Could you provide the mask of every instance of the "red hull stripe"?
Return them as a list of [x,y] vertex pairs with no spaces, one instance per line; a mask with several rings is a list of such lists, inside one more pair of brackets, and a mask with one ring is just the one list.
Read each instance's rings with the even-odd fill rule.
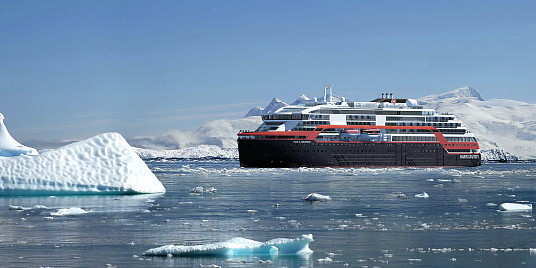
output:
[[[318,125],[314,131],[282,131],[260,132],[248,132],[238,133],[239,136],[261,136],[284,137],[291,137],[302,136],[306,138],[300,139],[296,138],[295,140],[307,140],[314,141],[324,129],[363,129],[367,130],[392,129],[402,129],[423,130],[427,130],[433,133],[436,138],[443,148],[448,150],[465,149],[471,149],[475,150],[480,148],[477,142],[448,142],[442,133],[437,128],[429,126],[381,126],[359,125]],[[320,143],[371,143],[369,142],[364,142],[354,141],[350,142],[338,141],[317,141]],[[387,142],[390,143],[435,143],[433,142]],[[264,140],[272,140],[272,138],[260,138]]]

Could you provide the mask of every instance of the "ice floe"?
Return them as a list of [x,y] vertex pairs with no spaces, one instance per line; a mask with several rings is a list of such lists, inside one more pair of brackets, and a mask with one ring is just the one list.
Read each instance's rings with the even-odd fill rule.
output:
[[320,201],[320,202],[332,200],[333,199],[329,196],[316,193],[311,193],[304,197],[302,197],[302,200],[306,201],[310,201],[312,202],[316,201]]
[[424,192],[420,194],[417,194],[413,195],[417,198],[428,198],[430,197],[428,193]]
[[334,261],[329,257],[325,257],[325,258],[315,260],[317,261],[315,262],[322,263],[330,263]]
[[4,117],[2,113],[0,113],[0,157],[10,157],[22,155],[39,155],[36,149],[26,146],[22,145],[11,136],[6,127],[4,123]]
[[216,193],[217,189],[213,187],[211,187],[205,188],[201,186],[196,186],[190,190],[190,193],[202,194],[203,193]]
[[165,192],[164,186],[149,169],[120,134],[116,133],[106,133],[94,137],[34,156],[0,157],[0,195],[59,195],[82,194],[127,194],[150,193],[161,193]]
[[37,205],[33,207],[26,207],[14,205],[9,205],[9,209],[12,210],[16,210],[23,211],[37,209],[49,209],[45,206],[41,205]]
[[311,233],[294,239],[283,238],[279,238],[263,242],[248,239],[239,237],[233,238],[227,241],[215,243],[191,246],[177,245],[167,245],[147,250],[143,255],[150,256],[166,256],[170,254],[174,256],[196,256],[211,255],[222,256],[245,255],[284,255],[309,254],[313,252],[309,247],[309,243],[314,241]]
[[500,210],[503,211],[525,211],[532,210],[532,204],[528,204],[510,203],[502,203],[499,207]]
[[58,210],[54,212],[50,212],[50,215],[53,216],[60,216],[79,215],[85,214],[89,213],[85,210],[81,208],[77,207],[72,207],[70,208],[66,208],[58,209]]

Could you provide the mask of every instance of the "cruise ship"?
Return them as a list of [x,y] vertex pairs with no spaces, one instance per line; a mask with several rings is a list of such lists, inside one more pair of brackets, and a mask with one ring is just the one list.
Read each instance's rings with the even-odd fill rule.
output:
[[452,167],[472,167],[481,165],[481,157],[479,145],[475,137],[454,114],[439,114],[433,109],[425,109],[414,99],[398,99],[387,93],[378,98],[368,102],[353,102],[333,95],[332,86],[324,86],[324,94],[323,98],[283,107],[270,114],[262,114],[263,123],[254,131],[241,131],[238,135],[240,167],[262,167],[266,168],[293,167],[435,167],[439,166]]

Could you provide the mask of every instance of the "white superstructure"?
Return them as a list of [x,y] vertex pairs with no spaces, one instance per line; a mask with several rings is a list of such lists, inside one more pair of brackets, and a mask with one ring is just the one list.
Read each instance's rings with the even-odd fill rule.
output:
[[[448,142],[476,142],[476,138],[454,114],[439,114],[433,109],[426,109],[419,105],[415,99],[395,99],[392,94],[382,94],[382,97],[368,102],[352,102],[342,98],[336,98],[332,95],[331,86],[326,86],[324,92],[324,98],[320,100],[314,99],[300,104],[283,107],[270,114],[262,115],[263,123],[256,132],[275,131],[313,131],[318,125],[340,125],[393,126],[427,126],[436,128],[444,135]],[[377,134],[381,136],[381,141],[392,142],[437,142],[436,136],[429,131],[420,131],[416,129],[380,129]],[[330,138],[328,133],[323,133],[326,139]],[[333,133],[333,135],[340,135],[340,133]]]

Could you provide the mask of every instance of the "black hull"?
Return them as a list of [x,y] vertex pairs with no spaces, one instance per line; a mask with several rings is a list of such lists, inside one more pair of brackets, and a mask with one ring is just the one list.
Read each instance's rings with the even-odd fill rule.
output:
[[283,167],[413,167],[417,166],[424,167],[440,166],[463,167],[472,167],[481,165],[481,159],[480,154],[448,154],[439,143],[327,143],[305,140],[270,140],[248,139],[239,139],[238,143],[240,162],[240,167],[262,167],[266,168]]

